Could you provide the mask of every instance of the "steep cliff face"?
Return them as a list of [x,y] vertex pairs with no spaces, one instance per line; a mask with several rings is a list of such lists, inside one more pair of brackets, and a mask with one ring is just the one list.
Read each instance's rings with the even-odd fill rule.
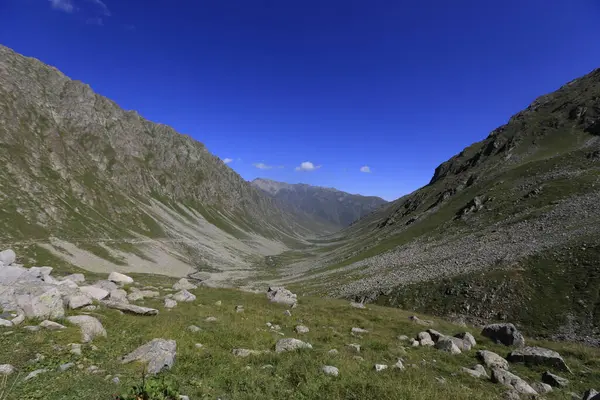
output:
[[387,203],[384,199],[374,196],[365,196],[352,194],[334,189],[302,184],[291,184],[258,178],[250,183],[281,202],[281,204],[294,212],[302,212],[319,219],[326,221],[339,229],[344,228]]
[[[111,243],[118,247],[123,239],[131,243],[159,241],[161,248],[182,263],[190,266],[247,265],[246,256],[277,252],[319,227],[311,221],[280,210],[269,196],[254,188],[194,139],[176,132],[170,127],[145,120],[135,112],[122,110],[113,102],[97,94],[87,85],[70,79],[57,70],[35,59],[24,57],[0,45],[0,224],[0,241],[8,244],[35,239],[42,243],[58,239],[82,248],[78,243],[91,243],[96,247]],[[68,256],[68,251],[61,255],[82,266],[92,268],[82,257]],[[114,248],[108,250],[114,259],[130,264],[125,256]],[[156,265],[150,269],[156,272],[168,272],[169,268]],[[137,269],[143,269],[145,264],[140,261]],[[96,255],[106,254],[97,248]]]

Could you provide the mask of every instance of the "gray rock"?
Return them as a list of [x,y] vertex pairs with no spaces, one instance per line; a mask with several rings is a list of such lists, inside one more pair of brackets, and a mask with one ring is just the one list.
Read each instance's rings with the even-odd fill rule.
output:
[[204,345],[200,343],[196,343],[195,346],[195,348],[200,349],[204,348]]
[[165,369],[170,369],[174,363],[176,355],[176,343],[174,340],[154,339],[153,340],[141,346],[123,358],[122,363],[128,363],[134,361],[138,361],[143,363],[147,363],[146,374],[154,375]]
[[510,389],[504,393],[503,398],[505,400],[521,400],[521,396],[520,396],[519,392],[514,389]]
[[47,369],[39,369],[31,372],[24,378],[24,381],[27,381],[34,378],[43,373],[47,373]]
[[141,290],[135,290],[133,291],[127,295],[127,300],[131,302],[134,302],[139,301],[144,299],[144,296]]
[[553,387],[545,383],[540,382],[536,382],[532,384],[531,383],[531,387],[540,395],[548,393],[553,391]]
[[80,327],[82,336],[82,342],[87,343],[91,341],[98,336],[105,337],[107,336],[107,332],[102,325],[99,320],[93,317],[85,315],[79,315],[77,316],[67,317],[67,321],[71,323]]
[[477,352],[477,356],[487,367],[491,369],[498,368],[507,370],[509,369],[509,365],[508,361],[497,354],[493,352],[486,350],[481,350]]
[[172,288],[179,291],[184,290],[190,290],[197,289],[197,286],[191,283],[185,278],[181,278],[178,282],[173,285]]
[[11,321],[4,319],[0,318],[0,327],[12,327],[13,325],[12,321]]
[[295,351],[299,349],[312,349],[312,345],[294,338],[283,338],[276,342],[275,351],[278,353],[291,351]]
[[96,300],[102,300],[108,297],[110,293],[109,291],[97,286],[83,286],[81,287],[80,288],[81,292]]
[[346,347],[350,350],[356,353],[360,353],[361,349],[361,346],[358,344],[352,343],[354,344],[347,344]]
[[471,333],[467,332],[463,332],[458,334],[457,335],[456,333],[455,338],[463,339],[462,340],[467,342],[470,344],[470,348],[474,347],[477,343],[474,337]]
[[336,349],[332,349],[328,351],[327,354],[331,355],[335,355],[339,354],[339,351]]
[[419,332],[417,336],[417,340],[421,341],[422,340],[426,339],[428,340],[432,340],[431,335],[427,332]]
[[45,329],[52,330],[61,330],[66,328],[66,327],[58,323],[51,321],[47,320],[43,320],[39,325],[41,327]]
[[303,325],[297,325],[295,328],[296,333],[301,334],[307,333],[309,332],[309,328]]
[[23,329],[33,332],[36,332],[41,330],[41,327],[37,326],[24,326]]
[[124,274],[117,272],[111,272],[108,277],[109,281],[121,284],[130,284],[134,282],[133,278],[130,277]]
[[245,358],[254,355],[258,355],[263,354],[263,351],[253,350],[241,348],[237,348],[232,350],[232,354],[236,357]]
[[322,371],[325,375],[336,376],[336,378],[339,374],[339,371],[337,367],[327,365],[322,367]]
[[429,339],[424,339],[419,342],[418,343],[422,346],[431,347],[435,346],[435,342],[433,340]]
[[404,370],[405,368],[401,359],[398,359],[396,363],[391,367],[398,370]]
[[238,305],[235,307],[235,311],[238,313],[240,313],[244,312],[244,307],[242,305]]
[[39,284],[35,286],[20,286],[19,292],[16,296],[17,307],[23,311],[26,317],[30,318],[49,319],[60,319],[65,315],[62,297],[58,289],[54,287],[50,288]]
[[492,369],[492,376],[491,378],[492,382],[501,384],[515,390],[521,394],[534,395],[538,394],[529,384],[519,377],[506,370],[498,368]]
[[442,337],[436,342],[435,347],[437,349],[447,352],[451,354],[460,354],[461,350],[457,346],[450,337]]
[[352,302],[350,302],[350,306],[354,308],[362,309],[366,309],[366,305],[365,307],[364,303]]
[[64,302],[66,306],[70,309],[76,309],[84,307],[92,304],[92,299],[88,294],[81,294],[71,295],[66,297]]
[[0,375],[8,375],[12,374],[15,370],[15,369],[12,365],[8,364],[3,364],[1,365],[0,366]]
[[109,300],[112,301],[127,303],[128,301],[128,295],[126,291],[122,289],[115,289],[110,292],[109,296]]
[[112,301],[103,301],[100,303],[106,306],[106,307],[134,314],[148,316],[153,316],[158,314],[158,310],[151,308],[139,306],[132,304],[118,302]]
[[188,326],[187,330],[193,333],[196,333],[201,331],[202,329],[200,327],[193,325],[189,325],[191,326]]
[[81,310],[86,311],[93,311],[97,310],[98,307],[94,305],[88,305],[90,306],[86,306],[81,309]]
[[548,371],[547,371],[542,374],[542,382],[554,387],[564,387],[568,386],[569,382],[567,379],[554,374]]
[[66,371],[74,366],[75,366],[75,364],[71,362],[67,363],[66,363],[59,366],[58,369],[61,373],[62,372]]
[[351,330],[351,334],[353,335],[357,335],[369,333],[369,331],[365,329],[356,327],[353,327]]
[[76,355],[76,356],[80,356],[82,353],[82,345],[77,343],[73,343],[71,344],[70,345],[70,353]]
[[119,286],[113,282],[108,280],[99,280],[92,285],[95,287],[101,288],[103,289],[110,293],[112,291],[119,288]]
[[85,277],[84,275],[80,273],[75,273],[77,274],[73,274],[63,277],[62,280],[69,280],[76,283],[81,283],[85,282]]
[[423,326],[430,326],[434,325],[434,322],[430,320],[423,320],[418,317],[414,315],[409,317],[409,319],[414,323]]
[[115,378],[112,378],[111,382],[114,384],[118,384],[116,385],[120,384],[120,378],[118,377],[114,377]]
[[9,266],[15,262],[16,260],[16,256],[15,252],[11,249],[7,249],[0,252],[0,263],[1,263],[5,266]]
[[388,369],[388,365],[384,364],[376,364],[375,363],[374,368],[376,372],[380,372],[384,370]]
[[524,363],[530,365],[541,365],[554,367],[564,371],[571,371],[559,353],[549,349],[538,347],[533,347],[529,346],[514,350],[508,355],[507,360],[514,363]]
[[499,323],[497,324],[491,324],[484,327],[481,334],[484,336],[489,338],[495,342],[503,344],[507,346],[525,346],[525,340],[523,336],[512,323]]
[[20,310],[17,312],[17,316],[11,320],[13,326],[17,326],[24,322],[25,318],[25,314],[21,311]]
[[272,302],[283,304],[291,306],[295,305],[297,302],[297,295],[288,290],[283,287],[269,287],[267,293],[267,298]]
[[427,329],[427,333],[429,333],[431,337],[431,339],[435,342],[437,342],[440,338],[446,336],[436,330],[429,328],[431,329]]
[[444,338],[446,338],[450,340],[462,351],[467,351],[471,350],[472,346],[471,341],[468,339],[463,339],[456,337],[452,337],[448,336]]
[[177,302],[175,300],[168,298],[167,297],[164,301],[164,307],[170,309],[171,309],[177,306]]
[[174,294],[173,299],[174,300],[178,302],[191,302],[196,300],[196,296],[191,293],[185,289],[184,289]]
[[397,335],[397,340],[402,341],[407,341],[411,339],[406,335],[399,335],[398,337]]
[[212,322],[217,322],[218,320],[217,318],[213,316],[210,316],[205,319],[205,322],[211,323]]
[[488,378],[490,378],[489,377],[485,369],[482,364],[477,364],[474,368],[470,369],[465,367],[462,368],[462,371],[474,377],[479,378],[483,377]]
[[411,342],[411,346],[414,347],[418,347],[420,346],[420,342],[416,340],[413,339]]

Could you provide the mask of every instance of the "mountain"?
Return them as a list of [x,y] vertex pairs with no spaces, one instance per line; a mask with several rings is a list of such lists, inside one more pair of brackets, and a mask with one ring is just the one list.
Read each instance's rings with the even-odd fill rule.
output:
[[531,332],[566,337],[600,337],[600,69],[535,100],[529,107],[513,116],[506,124],[494,130],[483,140],[470,146],[437,167],[428,185],[379,209],[338,234],[320,242],[318,249],[283,267],[279,283],[292,283],[306,292],[363,299],[404,308],[471,319],[477,322],[504,319],[526,323]]
[[286,207],[295,212],[303,212],[309,215],[329,222],[340,228],[348,226],[357,220],[377,209],[388,202],[378,197],[351,194],[331,188],[320,187],[304,184],[291,184],[260,178],[252,180],[252,185],[260,189],[279,201]]
[[110,100],[95,93],[88,85],[72,80],[54,68],[0,45],[0,210],[0,243],[23,249],[20,253],[61,259],[94,271],[110,270],[119,265],[123,270],[181,275],[198,270],[211,270],[226,279],[230,269],[247,269],[257,259],[303,243],[302,237],[328,229],[322,223],[280,210],[273,199],[253,187],[191,137],[179,134],[168,126],[147,121],[134,111],[126,111]]

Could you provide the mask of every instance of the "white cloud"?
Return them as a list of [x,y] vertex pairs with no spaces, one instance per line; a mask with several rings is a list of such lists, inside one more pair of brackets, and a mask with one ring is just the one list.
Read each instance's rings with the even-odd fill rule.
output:
[[315,166],[312,162],[308,161],[307,161],[300,163],[300,166],[296,167],[295,170],[298,171],[305,171],[310,172],[308,171],[313,171],[320,168],[322,166]]
[[87,0],[90,2],[96,5],[101,11],[102,15],[107,16],[111,16],[111,14],[108,8],[104,2],[100,0]]
[[360,172],[366,173],[370,173],[371,171],[370,167],[365,165],[360,168]]
[[52,8],[58,10],[63,11],[68,13],[72,13],[74,11],[74,7],[70,0],[49,0]]
[[234,160],[230,158],[227,158],[223,159],[223,162],[226,164],[228,164],[234,161]]
[[264,170],[272,169],[274,167],[263,163],[255,163],[252,165],[259,169]]

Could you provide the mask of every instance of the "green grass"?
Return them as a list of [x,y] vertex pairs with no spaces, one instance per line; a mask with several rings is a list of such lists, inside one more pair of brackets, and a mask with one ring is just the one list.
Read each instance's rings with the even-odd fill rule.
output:
[[[108,338],[93,341],[98,350],[85,346],[81,358],[71,355],[65,345],[79,341],[78,328],[69,326],[65,331],[44,331],[33,333],[15,327],[9,336],[0,336],[3,348],[10,348],[11,352],[3,352],[0,362],[13,364],[19,372],[8,379],[7,386],[18,380],[6,399],[64,399],[109,400],[110,396],[140,382],[143,367],[137,364],[121,365],[118,359],[140,345],[154,338],[174,339],[177,343],[177,357],[173,369],[161,374],[179,385],[181,393],[193,399],[245,399],[268,398],[303,399],[479,399],[497,399],[505,389],[486,380],[473,378],[460,372],[462,366],[472,367],[476,363],[475,350],[454,356],[429,348],[411,348],[395,338],[401,334],[412,336],[425,329],[408,321],[410,313],[387,307],[371,306],[366,310],[353,309],[344,301],[301,297],[299,306],[292,310],[292,317],[283,316],[285,307],[268,302],[264,295],[225,289],[201,288],[193,291],[199,298],[193,303],[181,303],[171,311],[163,310],[161,300],[147,300],[144,305],[160,308],[160,314],[155,317],[120,315],[112,310],[101,309],[91,314],[100,320],[108,332]],[[539,343],[561,352],[575,373],[569,377],[572,383],[568,389],[555,391],[548,399],[563,399],[568,391],[580,391],[600,385],[600,350],[573,344]],[[276,341],[282,337],[268,330],[266,322],[279,324],[286,337],[297,337],[312,344],[313,350],[279,354],[271,353],[241,359],[230,354],[233,348],[273,350]],[[509,349],[494,344],[478,335],[478,329],[459,327],[435,318],[437,330],[447,334],[455,334],[466,329],[474,333],[479,344],[476,348],[488,348],[504,356]],[[62,373],[51,371],[25,383],[21,379],[30,371],[41,368],[53,369],[65,362],[81,363],[85,369],[74,368]],[[531,382],[539,380],[542,369],[514,365],[510,370]],[[157,276],[133,275],[142,285],[165,286],[172,284],[172,279]],[[406,371],[388,370],[378,374],[372,369],[375,363],[394,364],[400,356],[404,361]],[[363,361],[354,360],[352,353],[344,346],[349,343],[361,343]],[[319,369],[324,365],[339,367],[340,377],[324,376]],[[350,335],[350,329],[355,326],[367,329],[371,332],[358,339]],[[296,335],[293,328],[300,323],[311,328],[308,334]],[[84,371],[90,365],[97,365],[103,372],[95,375]],[[114,385],[105,375],[119,375],[122,384]],[[192,333],[185,329],[192,324],[202,327],[202,332]],[[37,352],[47,357],[42,361],[30,364]],[[245,305],[245,313],[236,313],[234,309],[237,304]],[[218,322],[208,323],[203,320],[209,316],[217,316]],[[329,355],[327,351],[334,348],[340,350],[338,355]],[[445,377],[447,384],[436,382],[436,377]],[[194,343],[202,343],[204,348],[196,349]],[[221,306],[214,305],[217,300],[223,301]],[[263,369],[268,364],[274,368]]]

